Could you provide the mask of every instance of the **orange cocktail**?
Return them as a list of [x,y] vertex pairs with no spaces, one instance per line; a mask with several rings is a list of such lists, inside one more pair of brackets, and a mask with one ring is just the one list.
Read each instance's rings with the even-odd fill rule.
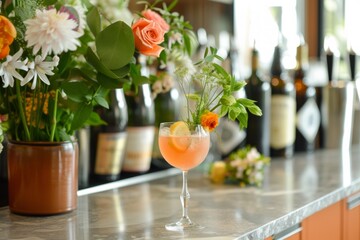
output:
[[176,122],[160,123],[159,134],[159,148],[162,155],[169,164],[181,170],[183,174],[183,189],[180,197],[181,199],[183,214],[179,221],[165,225],[166,229],[176,231],[182,231],[185,229],[193,229],[202,228],[201,226],[191,221],[188,215],[188,201],[190,197],[187,186],[187,175],[189,170],[199,165],[206,157],[208,153],[210,145],[210,134],[204,130],[202,126],[198,125],[192,128],[190,128],[186,122],[180,121]]
[[209,135],[205,136],[198,136],[194,135],[188,136],[179,136],[159,135],[159,144],[160,150],[162,155],[169,164],[184,171],[189,170],[199,165],[205,158],[209,150],[210,143],[210,139]]

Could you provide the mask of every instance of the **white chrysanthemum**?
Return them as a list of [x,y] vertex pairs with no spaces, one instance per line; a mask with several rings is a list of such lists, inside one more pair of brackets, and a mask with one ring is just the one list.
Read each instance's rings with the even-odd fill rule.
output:
[[51,9],[47,10],[36,10],[36,15],[33,19],[29,19],[24,22],[27,28],[25,35],[25,39],[28,47],[33,47],[33,54],[36,55],[41,48],[42,56],[44,57],[49,54],[53,53],[57,55],[63,52],[71,51],[76,50],[77,46],[80,46],[80,43],[78,39],[82,34],[76,31],[77,23],[73,20],[69,18],[69,14],[65,12],[57,12],[56,9]]
[[13,87],[14,85],[14,78],[18,79],[23,82],[23,78],[17,71],[17,69],[27,71],[28,69],[26,65],[27,60],[23,61],[19,60],[19,59],[22,55],[23,51],[24,50],[20,48],[18,52],[12,56],[10,55],[6,56],[6,61],[1,64],[0,67],[0,75],[4,84],[4,88],[9,87],[7,86]]
[[48,85],[50,85],[47,75],[50,76],[54,74],[52,71],[57,66],[59,62],[59,57],[55,56],[53,57],[53,61],[44,61],[44,60],[41,56],[37,55],[35,58],[35,61],[31,62],[28,63],[28,66],[29,70],[23,81],[21,82],[21,86],[23,86],[32,80],[34,80],[32,84],[31,89],[35,89],[38,76],[41,80],[41,81]]

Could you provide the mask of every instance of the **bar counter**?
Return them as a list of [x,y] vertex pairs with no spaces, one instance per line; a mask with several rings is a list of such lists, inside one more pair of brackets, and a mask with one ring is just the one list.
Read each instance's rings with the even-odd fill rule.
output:
[[181,205],[179,197],[182,185],[182,175],[177,169],[170,169],[79,191],[78,208],[72,212],[55,216],[41,217],[31,217],[12,214],[7,207],[0,208],[0,239],[185,239],[262,239],[271,236],[299,223],[305,218],[326,207],[360,190],[360,148],[354,148],[350,151],[326,150],[316,152],[312,154],[298,154],[292,159],[272,159],[271,164],[266,170],[264,183],[262,187],[250,187],[242,188],[232,185],[216,185],[211,183],[201,167],[190,171],[188,183],[190,195],[189,215],[191,219],[204,227],[203,230],[178,232],[167,231],[164,227],[165,224],[179,219],[181,215]]

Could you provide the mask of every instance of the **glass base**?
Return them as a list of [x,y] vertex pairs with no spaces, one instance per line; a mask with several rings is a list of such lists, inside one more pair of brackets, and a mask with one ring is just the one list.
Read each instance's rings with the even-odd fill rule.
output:
[[199,225],[196,223],[192,222],[189,218],[183,217],[177,222],[164,225],[166,229],[170,231],[176,231],[193,230],[199,230],[204,228],[203,226]]

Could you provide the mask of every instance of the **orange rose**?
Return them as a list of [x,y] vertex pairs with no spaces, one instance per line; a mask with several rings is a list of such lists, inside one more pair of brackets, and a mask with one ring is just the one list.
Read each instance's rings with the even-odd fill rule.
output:
[[205,129],[206,130],[211,132],[212,131],[218,126],[219,120],[218,114],[211,112],[207,112],[202,115],[200,119],[201,124]]
[[6,57],[9,53],[10,51],[9,44],[10,46],[16,36],[16,30],[14,26],[10,21],[9,19],[5,17],[0,15],[0,59],[2,59]]
[[161,26],[154,21],[149,20],[144,18],[140,18],[132,27],[133,32],[135,40],[135,46],[138,51],[142,54],[149,56],[159,57],[160,53],[164,48],[158,45],[164,41],[164,35],[165,33]]
[[142,14],[146,19],[151,20],[155,22],[160,25],[162,29],[166,32],[169,31],[170,27],[166,21],[157,13],[149,9],[143,11]]

